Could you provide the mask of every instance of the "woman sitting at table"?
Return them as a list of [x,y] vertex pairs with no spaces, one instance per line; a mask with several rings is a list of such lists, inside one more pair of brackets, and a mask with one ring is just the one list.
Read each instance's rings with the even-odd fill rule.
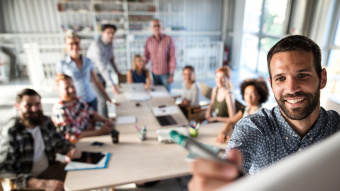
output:
[[240,86],[242,96],[245,101],[247,105],[244,109],[238,111],[236,115],[226,122],[226,123],[223,129],[216,139],[215,141],[219,143],[226,143],[229,141],[230,137],[228,136],[233,130],[234,125],[242,118],[255,113],[261,109],[262,107],[262,103],[266,102],[268,98],[269,94],[269,91],[266,83],[263,78],[259,78],[257,79],[246,79],[246,80],[242,82],[241,87]]
[[135,55],[132,61],[132,69],[127,72],[127,82],[130,83],[144,83],[145,85],[145,89],[149,89],[150,88],[152,83],[150,77],[148,70],[145,68],[145,64],[141,56],[139,55]]
[[88,105],[92,107],[97,111],[97,99],[93,89],[90,82],[92,80],[94,83],[110,103],[111,101],[102,84],[99,80],[94,70],[94,66],[93,62],[89,59],[85,57],[80,54],[81,47],[80,46],[80,38],[76,33],[72,31],[68,31],[66,35],[65,42],[66,49],[67,53],[66,59],[56,64],[56,70],[57,74],[65,74],[71,77],[74,83],[76,89],[77,95],[87,102]]
[[205,116],[208,121],[211,122],[219,121],[222,122],[227,122],[230,118],[234,116],[236,111],[235,105],[235,101],[234,99],[231,91],[232,87],[230,80],[230,69],[227,65],[217,69],[215,76],[215,80],[217,87],[213,87],[212,94],[210,104],[209,103],[208,109]]
[[195,82],[195,76],[194,69],[193,67],[188,65],[189,66],[185,66],[182,73],[184,82],[182,84],[183,93],[182,96],[182,102],[178,105],[185,115],[187,115],[187,106],[194,106],[199,105],[199,88],[197,84]]

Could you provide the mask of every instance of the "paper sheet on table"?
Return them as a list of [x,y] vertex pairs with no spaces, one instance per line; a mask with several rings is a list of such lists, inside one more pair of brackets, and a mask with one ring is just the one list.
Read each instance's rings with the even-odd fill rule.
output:
[[175,114],[179,112],[179,110],[177,106],[167,106],[163,107],[156,107],[152,108],[152,110],[155,116],[161,116]]
[[150,96],[153,97],[167,97],[168,95],[168,94],[164,92],[160,92],[154,91],[156,92],[150,92]]
[[146,93],[124,93],[125,97],[129,100],[140,101],[147,101],[152,98],[151,97],[151,96]]
[[117,125],[126,124],[131,124],[136,123],[136,119],[137,120],[135,116],[121,116],[117,118]]
[[169,134],[170,132],[174,130],[183,135],[188,136],[189,136],[189,135],[188,131],[186,127],[174,127],[176,128],[172,128],[160,129],[156,131],[156,132],[158,136],[158,140],[159,142],[170,143],[174,143],[174,142],[171,138]]

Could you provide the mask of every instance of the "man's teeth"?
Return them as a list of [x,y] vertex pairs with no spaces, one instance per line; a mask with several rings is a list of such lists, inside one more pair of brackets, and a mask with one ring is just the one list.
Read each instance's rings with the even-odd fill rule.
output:
[[303,100],[304,99],[297,99],[295,100],[287,100],[287,102],[294,104],[299,102]]

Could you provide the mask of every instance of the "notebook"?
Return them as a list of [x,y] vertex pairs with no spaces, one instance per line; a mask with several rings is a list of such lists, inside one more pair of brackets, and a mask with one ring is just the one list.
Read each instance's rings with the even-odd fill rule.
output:
[[156,117],[157,120],[161,126],[165,126],[174,125],[178,123],[173,119],[174,118],[170,115],[163,115],[165,116],[160,116]]

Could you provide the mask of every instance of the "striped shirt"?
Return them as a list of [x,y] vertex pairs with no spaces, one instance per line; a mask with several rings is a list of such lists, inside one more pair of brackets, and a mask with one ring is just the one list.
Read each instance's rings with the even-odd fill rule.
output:
[[151,69],[152,73],[157,75],[174,74],[175,68],[176,68],[176,64],[175,47],[173,39],[169,36],[164,34],[160,34],[160,38],[159,42],[154,36],[149,37],[146,41],[144,49],[144,56],[146,65],[151,59]]
[[93,108],[88,106],[86,102],[79,98],[75,100],[67,102],[60,100],[53,106],[52,113],[52,119],[58,128],[64,135],[66,139],[74,143],[78,138],[81,132],[85,130],[95,129],[94,128],[91,123],[91,117],[95,112]]
[[106,83],[107,84],[111,86],[115,83],[114,82],[111,76],[111,72],[112,70],[110,66],[112,62],[113,64],[114,62],[114,48],[112,43],[106,44],[104,44],[100,38],[98,40],[92,43],[91,44],[88,49],[87,53],[87,57],[89,58],[94,62],[96,73],[101,75],[104,79]]

